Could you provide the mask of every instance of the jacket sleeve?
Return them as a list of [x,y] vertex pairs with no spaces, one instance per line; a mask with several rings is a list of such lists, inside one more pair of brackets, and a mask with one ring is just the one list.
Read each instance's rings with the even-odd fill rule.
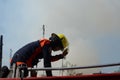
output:
[[[51,57],[51,53],[49,45],[45,45],[43,48],[42,52],[43,51],[44,66],[45,67],[51,67],[51,59],[50,61]],[[46,70],[46,75],[48,76],[52,76],[52,71],[50,70]]]

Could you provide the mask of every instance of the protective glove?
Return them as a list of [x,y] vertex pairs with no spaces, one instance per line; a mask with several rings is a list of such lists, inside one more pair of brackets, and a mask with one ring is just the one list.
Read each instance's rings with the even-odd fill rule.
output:
[[68,48],[66,48],[63,52],[62,54],[64,58],[68,53]]

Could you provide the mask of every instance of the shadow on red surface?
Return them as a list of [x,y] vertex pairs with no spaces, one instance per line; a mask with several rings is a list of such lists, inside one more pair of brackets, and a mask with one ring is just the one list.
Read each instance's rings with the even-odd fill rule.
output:
[[[88,75],[74,76],[61,76],[47,77],[38,77],[36,78],[37,77],[27,78],[22,79],[24,80],[77,80],[75,79],[80,80],[120,80],[120,73],[110,73],[108,74],[96,74]],[[20,78],[0,78],[0,80],[22,80]]]

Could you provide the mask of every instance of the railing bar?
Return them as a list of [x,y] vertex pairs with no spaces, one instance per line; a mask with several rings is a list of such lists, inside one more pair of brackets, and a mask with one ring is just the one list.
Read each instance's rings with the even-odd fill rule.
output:
[[120,63],[113,63],[115,64],[110,64],[98,65],[87,66],[79,67],[69,67],[57,68],[50,68],[52,67],[44,68],[28,68],[29,71],[34,70],[64,70],[77,69],[82,69],[95,68],[106,67],[115,66],[119,66],[120,64]]

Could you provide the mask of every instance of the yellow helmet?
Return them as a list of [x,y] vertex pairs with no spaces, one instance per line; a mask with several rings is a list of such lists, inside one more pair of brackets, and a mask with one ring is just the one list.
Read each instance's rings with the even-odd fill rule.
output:
[[62,44],[63,48],[63,50],[67,48],[68,48],[69,44],[68,40],[67,39],[64,34],[58,34],[52,33],[52,36],[55,36],[56,35],[60,40]]
[[63,48],[67,48],[69,45],[69,43],[67,39],[64,35],[65,34],[57,34],[57,35],[60,39],[62,43],[63,47]]

